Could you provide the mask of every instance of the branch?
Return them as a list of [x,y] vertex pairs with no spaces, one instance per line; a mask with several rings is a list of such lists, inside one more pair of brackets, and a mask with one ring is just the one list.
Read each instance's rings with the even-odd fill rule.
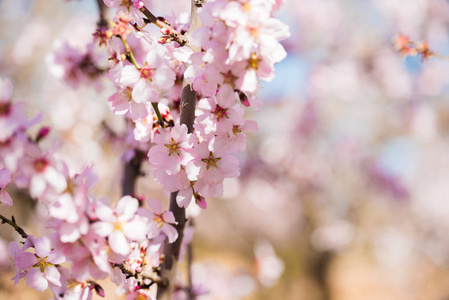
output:
[[107,25],[107,21],[105,17],[105,12],[106,14],[107,7],[104,3],[103,0],[96,0],[99,11],[99,20],[97,24],[98,27],[106,27]]
[[21,227],[16,224],[14,216],[11,217],[11,220],[7,219],[7,218],[0,214],[0,219],[3,221],[0,223],[4,224],[6,223],[13,227],[24,239],[27,239],[28,235]]
[[130,161],[125,163],[123,180],[122,187],[122,196],[129,195],[135,195],[135,185],[137,177],[142,175],[141,168],[141,163],[145,156],[143,152],[136,150],[136,154]]
[[144,6],[141,10],[143,14],[147,17],[148,21],[148,23],[150,23],[154,24],[160,28],[163,33],[169,36],[167,37],[175,41],[180,45],[183,46],[187,44],[187,41],[184,36],[172,27],[165,19],[161,17],[157,17],[153,14]]
[[[188,287],[187,285],[188,298],[189,300],[193,300],[194,298],[193,289],[192,276],[192,272],[193,252],[193,239],[187,246],[187,267]],[[193,219],[190,219],[188,225],[190,227],[194,227],[194,223]]]
[[[186,221],[185,208],[178,206],[176,199],[178,192],[171,193],[169,210],[173,212],[175,219],[178,223],[175,227],[178,233],[178,239],[172,244],[165,242],[164,253],[165,258],[163,263],[161,266],[161,276],[168,279],[168,285],[158,285],[157,300],[170,300],[173,295],[177,263],[178,263],[180,249],[183,237],[183,233]],[[195,118],[195,109],[197,97],[196,91],[193,91],[192,84],[184,79],[181,100],[181,110],[180,123],[186,125],[190,134],[194,131],[193,125]],[[186,34],[190,33],[202,26],[197,13],[198,6],[195,6],[196,2],[192,0],[191,9],[191,18],[189,30]],[[195,49],[200,49],[200,47],[196,45]]]
[[124,263],[123,263],[119,265],[118,264],[114,266],[119,267],[122,272],[137,279],[139,285],[145,285],[144,281],[147,279],[151,280],[153,283],[160,284],[166,284],[167,280],[157,275],[156,273],[152,272],[145,271],[141,272],[136,272],[136,271],[132,269]]

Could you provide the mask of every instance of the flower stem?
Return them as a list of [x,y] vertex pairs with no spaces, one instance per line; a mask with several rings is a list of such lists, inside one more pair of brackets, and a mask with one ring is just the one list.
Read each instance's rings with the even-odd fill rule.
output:
[[165,128],[165,125],[162,117],[157,104],[156,102],[152,102],[152,105],[154,110],[156,114],[161,127],[164,128]]
[[125,47],[126,52],[129,59],[132,64],[139,70],[140,70],[139,66],[138,65],[130,48],[129,45],[124,37],[120,36],[120,38]]

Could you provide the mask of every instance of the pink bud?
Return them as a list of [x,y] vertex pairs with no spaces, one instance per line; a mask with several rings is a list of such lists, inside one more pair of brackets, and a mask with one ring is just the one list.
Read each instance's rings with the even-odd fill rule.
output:
[[205,209],[207,208],[207,203],[204,198],[200,194],[196,193],[194,194],[195,200],[197,204],[200,208]]
[[170,35],[172,33],[170,29],[166,27],[162,27],[161,30],[160,30],[163,35]]
[[49,133],[50,131],[50,127],[44,126],[46,127],[42,127],[39,132],[36,138],[36,143],[37,143],[42,139],[46,137]]
[[101,297],[105,297],[105,293],[104,290],[99,284],[95,283],[94,286],[94,288],[97,294]]
[[241,102],[245,107],[249,107],[250,105],[250,103],[245,93],[241,91],[237,90],[239,97],[239,98]]
[[138,0],[136,1],[132,1],[134,2],[133,5],[136,9],[140,9],[144,7],[144,5],[143,1]]
[[158,39],[158,43],[163,44],[165,44],[167,41],[167,37],[163,36]]

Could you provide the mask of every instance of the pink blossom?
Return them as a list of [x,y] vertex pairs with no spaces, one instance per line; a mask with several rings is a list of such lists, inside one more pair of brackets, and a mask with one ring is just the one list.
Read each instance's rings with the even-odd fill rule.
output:
[[138,200],[130,196],[124,196],[119,201],[115,209],[113,209],[103,202],[98,203],[95,211],[100,221],[93,224],[93,230],[101,236],[108,237],[108,244],[114,252],[121,255],[128,255],[130,250],[128,240],[139,241],[143,240],[145,237],[146,231],[145,233],[146,224],[142,218],[135,217],[135,214],[138,208]]
[[46,57],[46,61],[52,74],[56,77],[62,80],[72,88],[77,89],[82,84],[96,84],[97,88],[101,88],[98,79],[103,73],[98,67],[99,62],[101,57],[94,53],[94,44],[92,43],[85,46],[85,49],[80,50],[75,48],[65,41],[56,41],[53,47],[53,53],[52,53]]
[[236,95],[232,88],[228,85],[226,85],[221,88],[216,97],[201,99],[197,107],[205,112],[198,116],[196,128],[204,135],[220,132],[229,132],[233,127],[242,117],[244,113],[243,109],[236,101]]
[[222,132],[215,137],[215,143],[218,145],[215,147],[222,148],[225,152],[232,153],[236,153],[240,151],[244,151],[246,147],[246,132],[257,132],[258,128],[257,126],[257,122],[250,120],[245,120],[241,119],[237,122],[240,124],[234,124],[231,130],[227,132]]
[[138,70],[134,65],[127,64],[123,66],[118,83],[121,87],[132,87],[132,98],[136,103],[155,102],[159,102],[160,95],[168,88],[174,85],[176,74],[165,62],[164,58],[166,54],[163,46],[156,44],[149,49],[144,66]]
[[17,244],[10,244],[10,251],[14,258],[16,265],[19,269],[18,274],[23,270],[25,275],[15,276],[16,284],[18,279],[25,277],[27,284],[32,288],[40,292],[42,292],[48,288],[49,284],[55,286],[61,286],[60,278],[60,274],[55,265],[63,263],[65,259],[62,255],[51,249],[50,240],[46,237],[34,238],[31,236],[26,240],[33,245],[36,255],[29,252],[22,252],[29,247],[26,245],[19,251]]
[[51,153],[42,153],[40,149],[34,144],[29,144],[25,149],[27,156],[26,162],[23,166],[21,171],[21,185],[29,185],[30,192],[30,196],[40,199],[44,201],[49,200],[55,200],[53,199],[48,199],[44,197],[46,193],[54,193],[58,194],[63,192],[67,187],[67,181],[62,162],[56,161],[51,155]]
[[225,178],[229,178],[238,177],[240,173],[238,166],[239,164],[238,160],[234,157],[224,152],[224,150],[214,146],[214,141],[210,142],[204,141],[191,150],[194,159],[186,166],[186,170],[189,180],[193,181],[198,180],[195,184],[195,190],[206,197],[213,197],[220,196],[223,191],[222,183]]
[[187,131],[187,126],[183,124],[181,125],[177,124],[170,129],[164,128],[159,129],[159,134],[156,134],[154,138],[156,145],[152,147],[148,153],[149,160],[155,167],[164,169],[169,176],[177,173],[181,170],[181,165],[186,165],[192,158],[188,151],[193,147],[193,141]]
[[152,115],[150,115],[151,108],[150,108],[148,103],[142,103],[134,101],[132,97],[132,89],[128,87],[118,91],[108,98],[108,103],[111,110],[114,114],[119,115],[125,115],[128,113],[130,114],[133,121],[135,122],[139,120],[148,118],[150,116],[152,119]]
[[140,209],[139,213],[143,216],[149,219],[148,234],[149,238],[153,238],[158,236],[162,232],[167,236],[170,243],[173,243],[177,239],[178,235],[177,230],[171,224],[177,224],[172,211],[164,211],[161,203],[159,200],[153,199],[148,198],[146,201],[150,209]]
[[110,7],[111,8],[119,8],[119,9],[116,14],[125,13],[126,13],[130,15],[131,19],[131,23],[136,23],[139,27],[143,27],[145,25],[141,12],[138,10],[143,7],[144,3],[143,1],[139,0],[103,0],[106,6]]

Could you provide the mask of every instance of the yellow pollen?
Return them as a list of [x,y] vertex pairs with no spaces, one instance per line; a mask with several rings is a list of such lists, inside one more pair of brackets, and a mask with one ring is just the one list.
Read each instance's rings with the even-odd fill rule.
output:
[[163,221],[161,217],[160,216],[156,216],[153,221],[155,222],[158,227],[162,227],[163,223]]
[[205,159],[202,159],[200,160],[206,163],[206,170],[209,170],[212,166],[213,168],[217,168],[219,167],[218,162],[222,159],[220,158],[215,158],[212,152],[210,151],[209,157]]
[[259,59],[256,53],[254,53],[250,56],[252,57],[248,60],[248,63],[249,67],[250,67],[257,71],[258,69],[258,65],[261,60],[262,59]]
[[173,138],[172,138],[169,144],[164,144],[165,148],[166,146],[169,152],[169,156],[173,155],[174,154],[178,156],[180,155],[179,144],[179,142],[175,142]]
[[112,230],[116,231],[119,231],[123,232],[122,224],[120,222],[116,222],[115,224],[114,222],[114,229]]
[[46,267],[49,265],[50,265],[47,261],[47,257],[43,258],[37,258],[37,263],[32,267],[38,267],[42,273],[44,272]]
[[242,132],[242,131],[239,127],[238,125],[234,125],[232,130],[235,135],[236,135]]

